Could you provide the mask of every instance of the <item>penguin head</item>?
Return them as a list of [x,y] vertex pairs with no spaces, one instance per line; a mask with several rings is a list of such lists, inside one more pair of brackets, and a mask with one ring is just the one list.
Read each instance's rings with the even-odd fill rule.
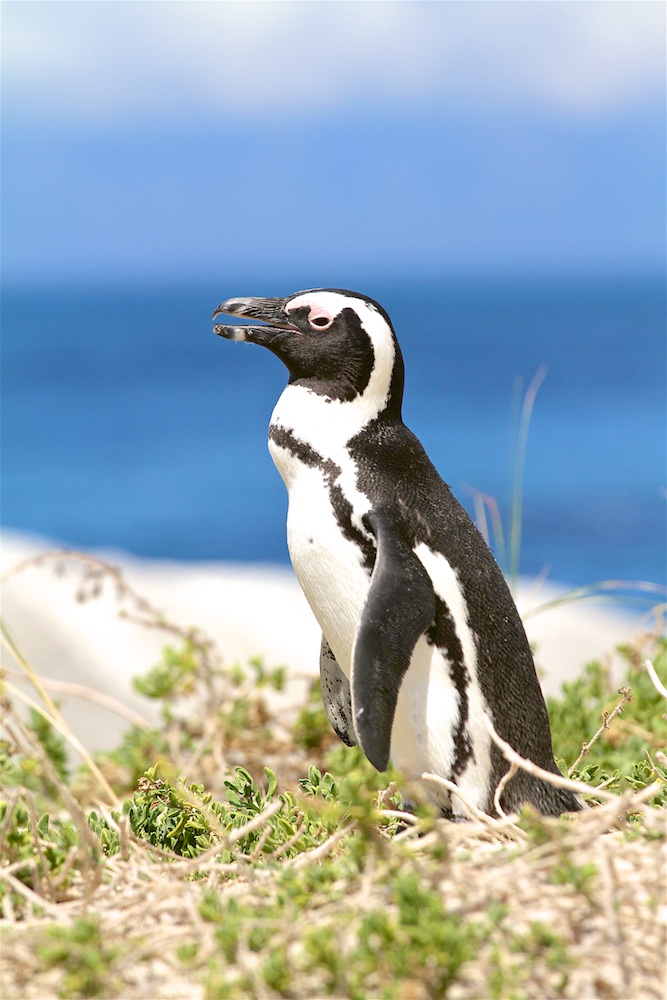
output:
[[233,298],[222,303],[214,313],[214,319],[222,313],[260,321],[263,325],[215,325],[213,332],[228,339],[253,342],[266,347],[282,360],[290,374],[290,384],[299,384],[328,398],[349,401],[366,395],[385,400],[383,407],[392,416],[399,416],[403,389],[403,362],[391,321],[382,307],[373,300],[357,293],[336,289],[317,289],[296,293],[286,298]]

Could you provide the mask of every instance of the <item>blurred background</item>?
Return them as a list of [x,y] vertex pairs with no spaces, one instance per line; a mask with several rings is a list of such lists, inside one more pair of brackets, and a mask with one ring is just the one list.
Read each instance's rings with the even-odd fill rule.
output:
[[537,372],[547,370],[535,403],[528,441],[523,492],[522,572],[576,585],[611,578],[665,581],[665,6],[650,2],[274,2],[55,2],[2,4],[3,526],[83,547],[115,547],[148,557],[287,563],[284,488],[266,450],[266,426],[287,374],[268,352],[215,339],[210,318],[219,301],[238,295],[285,295],[308,287],[349,287],[379,300],[392,316],[408,368],[404,416],[464,505],[473,513],[475,490],[494,497],[508,531],[520,400]]

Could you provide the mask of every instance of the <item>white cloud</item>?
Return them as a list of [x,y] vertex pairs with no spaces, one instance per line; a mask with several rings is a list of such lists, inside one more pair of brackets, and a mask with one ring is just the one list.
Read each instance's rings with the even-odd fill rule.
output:
[[436,107],[534,107],[581,114],[596,114],[663,98],[665,71],[664,39],[665,9],[661,2],[483,0],[479,2],[384,2],[330,2],[178,0],[171,2],[14,2],[3,2],[4,107],[30,117],[85,121],[131,117],[220,114],[263,116],[325,109],[368,109],[427,104]]

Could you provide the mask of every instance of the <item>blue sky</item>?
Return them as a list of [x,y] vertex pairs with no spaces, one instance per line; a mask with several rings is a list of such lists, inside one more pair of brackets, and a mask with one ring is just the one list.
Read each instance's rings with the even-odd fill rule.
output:
[[665,6],[654,2],[262,2],[3,2],[3,269],[7,282],[28,283],[194,278],[258,272],[295,275],[296,285],[352,283],[354,275],[655,270],[665,263]]

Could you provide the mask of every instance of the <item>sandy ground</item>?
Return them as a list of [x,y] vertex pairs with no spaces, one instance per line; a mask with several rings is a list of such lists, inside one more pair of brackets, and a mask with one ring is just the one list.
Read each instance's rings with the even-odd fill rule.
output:
[[[129,586],[172,620],[184,626],[196,626],[212,637],[230,663],[261,655],[268,666],[287,665],[293,680],[289,698],[300,699],[305,677],[317,674],[320,632],[291,570],[283,567],[216,563],[184,563],[138,559],[123,552],[99,552],[94,553],[121,569]],[[8,578],[2,586],[2,615],[23,655],[40,675],[58,682],[83,685],[112,696],[148,720],[156,718],[155,706],[132,690],[131,680],[158,660],[161,648],[170,640],[163,633],[120,619],[113,587],[107,582],[98,598],[81,603],[75,599],[82,572],[74,565],[63,575],[56,575],[53,563],[29,567]],[[632,638],[641,626],[641,616],[586,601],[550,609],[532,616],[530,612],[563,591],[557,586],[522,581],[517,598],[532,643],[545,690],[555,694],[563,681],[576,676],[586,661],[605,656],[620,677],[622,665],[614,646]],[[85,699],[54,691],[63,701],[65,714],[78,737],[89,750],[114,746],[128,720]],[[58,547],[42,538],[6,532],[2,541],[1,567],[3,575],[22,560]],[[2,664],[14,673],[19,669],[13,657],[3,648]]]

